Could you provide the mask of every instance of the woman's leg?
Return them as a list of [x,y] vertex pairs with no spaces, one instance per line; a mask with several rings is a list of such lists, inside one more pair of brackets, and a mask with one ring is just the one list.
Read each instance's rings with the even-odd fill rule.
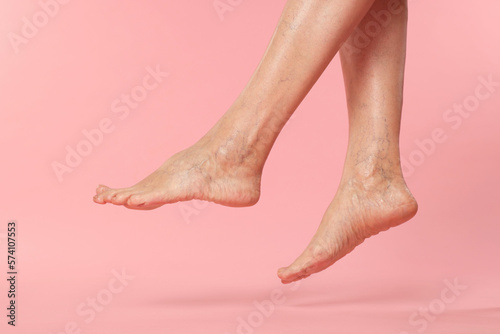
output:
[[266,159],[276,138],[284,125],[329,63],[340,47],[367,12],[374,0],[288,0],[269,46],[255,72],[247,85],[231,107],[206,135],[191,147],[174,155],[148,177],[130,188],[114,189],[102,185],[97,188],[94,201],[101,204],[112,203],[134,209],[153,209],[164,204],[193,199],[200,199],[230,206],[247,206],[255,204],[259,200],[261,174]]
[[[391,21],[376,34],[373,32],[370,43],[358,49],[356,34],[351,35],[340,51],[341,60],[346,92],[349,117],[349,144],[343,173],[339,187],[321,222],[319,229],[306,249],[293,264],[286,268],[282,268],[277,272],[283,283],[289,283],[325,269],[350,252],[366,238],[405,222],[416,214],[417,204],[406,186],[400,166],[399,137],[403,92],[403,83],[406,47],[407,7],[406,0],[399,0],[396,8],[394,0],[376,0],[369,13],[384,13]],[[361,32],[367,27],[375,27],[376,17],[368,13],[359,25]],[[390,3],[392,11],[388,11]]]

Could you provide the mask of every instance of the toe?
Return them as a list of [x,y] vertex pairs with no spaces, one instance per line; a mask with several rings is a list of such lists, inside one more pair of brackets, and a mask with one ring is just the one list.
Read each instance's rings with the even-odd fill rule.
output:
[[146,202],[146,199],[144,195],[140,194],[132,194],[127,198],[126,203],[127,207],[133,208],[137,207],[144,206]]
[[103,194],[110,189],[106,186],[102,185],[99,185],[96,189],[96,194],[94,195],[93,200],[96,203],[100,204],[104,204],[107,202],[105,202]]
[[312,274],[308,273],[307,273],[303,270],[297,270],[293,268],[290,266],[291,267],[284,268],[280,268],[278,271],[278,276],[283,284],[288,284],[308,277]]
[[103,192],[99,195],[97,196],[101,197],[103,202],[106,203],[113,203],[113,200],[117,194],[121,193],[125,189],[113,189],[109,188]]
[[305,273],[308,267],[308,262],[310,262],[310,258],[305,254],[307,254],[305,250],[294,262],[287,267],[281,268],[278,272],[278,276],[283,280],[287,281],[291,280],[292,281],[294,280],[303,273]]
[[324,269],[334,263],[332,254],[329,249],[312,244],[289,266],[284,268],[280,268],[278,272],[278,276],[285,284],[305,278]]
[[296,276],[297,276],[297,270],[293,270],[293,265],[288,266],[290,267],[284,267],[279,269],[278,272],[278,276],[282,281],[284,283],[290,283],[294,281]]
[[100,184],[96,189],[96,195],[100,195],[101,194],[105,191],[109,189],[110,189],[110,188],[104,185]]
[[310,274],[306,274],[302,275],[298,275],[290,279],[283,279],[280,281],[284,284],[289,284],[306,278],[310,276]]
[[157,197],[150,193],[143,193],[139,194],[134,194],[130,195],[124,204],[124,206],[130,209],[141,210],[152,210],[158,208],[166,203],[162,201],[157,201]]
[[93,197],[93,201],[96,203],[101,204],[105,204],[101,195],[96,195]]
[[278,270],[277,275],[282,279],[284,279],[287,275],[288,267],[283,267],[279,269]]
[[115,205],[123,205],[127,204],[128,199],[133,195],[133,191],[127,191],[123,190],[125,191],[117,192],[111,197],[111,203]]

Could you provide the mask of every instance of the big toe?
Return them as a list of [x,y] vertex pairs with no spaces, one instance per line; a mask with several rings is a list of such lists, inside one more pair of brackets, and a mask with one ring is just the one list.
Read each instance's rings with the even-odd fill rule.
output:
[[310,275],[318,272],[333,264],[334,260],[331,252],[326,248],[315,245],[310,245],[290,266],[278,269],[278,275],[284,284],[288,283],[309,277]]
[[127,204],[128,200],[134,193],[131,189],[130,191],[122,190],[124,191],[117,192],[110,198],[110,202],[115,205],[123,205]]
[[279,269],[278,272],[278,276],[283,284],[287,284],[306,278],[310,276],[311,275],[304,270],[299,269],[296,267],[290,266],[288,267],[284,267]]
[[124,204],[124,206],[130,209],[143,210],[150,210],[155,209],[163,205],[164,203],[156,201],[155,202],[155,197],[150,194],[132,194],[132,195],[128,197],[128,198]]

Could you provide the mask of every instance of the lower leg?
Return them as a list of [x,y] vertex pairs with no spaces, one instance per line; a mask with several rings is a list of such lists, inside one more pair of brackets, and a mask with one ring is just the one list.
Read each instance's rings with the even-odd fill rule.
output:
[[206,135],[191,147],[173,156],[151,175],[131,188],[113,189],[99,185],[94,201],[101,204],[111,203],[137,209],[149,209],[173,202],[194,199],[207,200],[230,206],[245,206],[254,204],[260,196],[260,178],[265,161],[281,129],[321,74],[356,25],[363,17],[374,0],[288,0],[270,44],[258,67],[247,85],[231,107]]
[[[406,3],[402,0],[400,13],[392,14],[390,24],[377,35],[366,48],[353,53],[352,44],[354,36],[351,36],[340,52],[345,84],[349,116],[349,144],[343,173],[337,193],[326,212],[318,230],[313,239],[301,256],[290,267],[279,269],[278,274],[284,283],[288,283],[303,278],[328,267],[351,251],[366,238],[406,221],[416,214],[417,204],[406,186],[400,167],[399,136],[403,90],[403,79],[405,58],[407,13]],[[388,0],[376,0],[372,8],[377,12],[387,9]],[[368,14],[360,24],[361,28],[374,19]]]

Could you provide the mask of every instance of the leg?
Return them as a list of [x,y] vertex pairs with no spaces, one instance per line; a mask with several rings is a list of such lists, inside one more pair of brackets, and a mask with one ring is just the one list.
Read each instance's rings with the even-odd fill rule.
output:
[[231,107],[206,135],[191,147],[174,155],[144,180],[129,188],[113,189],[102,185],[97,188],[94,201],[101,204],[112,203],[134,209],[153,209],[167,203],[196,199],[206,200],[229,206],[247,206],[255,204],[259,200],[261,174],[266,159],[276,138],[284,125],[352,31],[365,15],[374,0],[289,0],[285,7],[269,46],[255,72],[247,85]]
[[[286,268],[282,268],[277,272],[283,283],[289,283],[325,269],[350,252],[365,239],[389,228],[400,224],[408,220],[416,214],[417,204],[406,186],[400,166],[399,137],[403,92],[403,83],[406,47],[407,4],[405,0],[401,0],[399,13],[391,15],[390,23],[377,34],[366,48],[353,52],[354,40],[352,35],[340,51],[340,55],[345,84],[349,117],[349,144],[343,173],[337,193],[329,206],[315,235],[306,249],[293,264]],[[372,7],[375,12],[387,10],[388,0],[376,0]],[[368,13],[360,24],[360,29],[375,19]]]

